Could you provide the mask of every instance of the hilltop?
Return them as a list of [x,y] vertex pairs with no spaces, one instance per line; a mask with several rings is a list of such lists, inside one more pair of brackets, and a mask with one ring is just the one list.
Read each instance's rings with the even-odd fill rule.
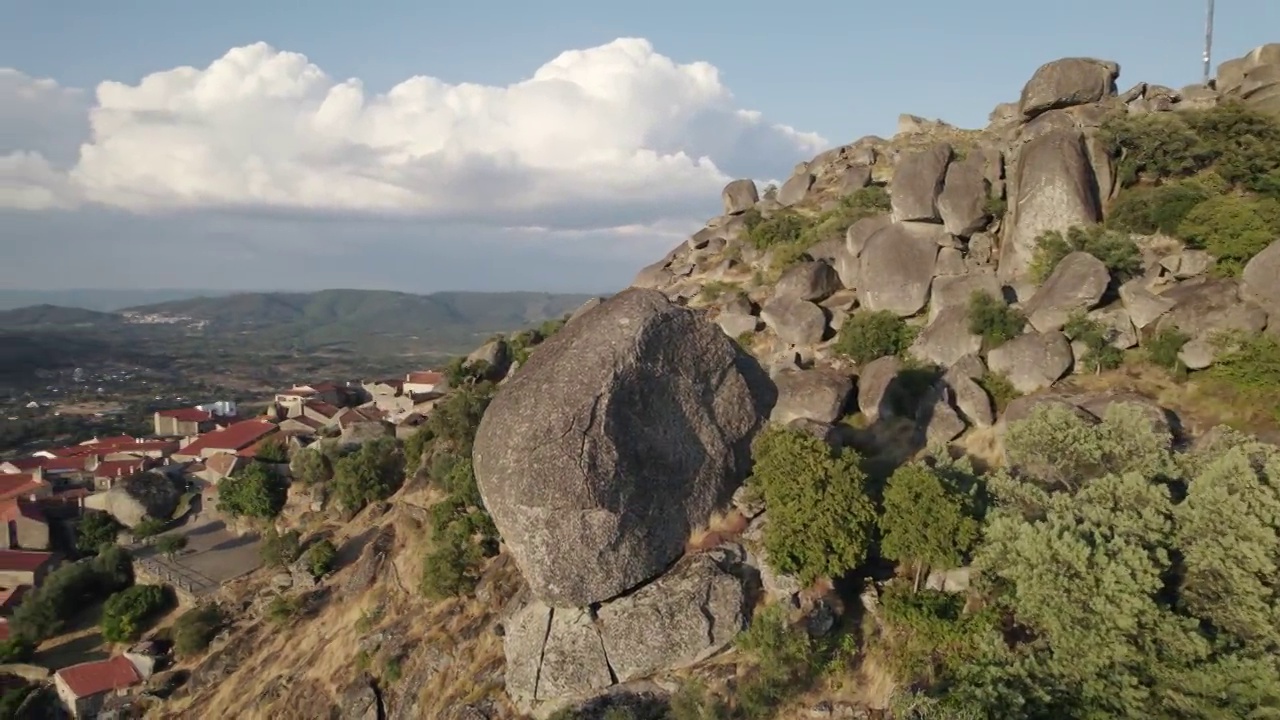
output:
[[403,479],[384,464],[319,445],[295,450],[286,507],[258,518],[275,532],[296,531],[303,545],[330,539],[339,549],[335,573],[302,584],[280,569],[245,577],[219,600],[226,616],[213,646],[183,656],[173,699],[153,705],[152,717],[550,718],[595,719],[1250,717],[1280,711],[1280,525],[1280,448],[1276,447],[1280,305],[1280,44],[1223,64],[1212,87],[1116,86],[1121,68],[1108,60],[1070,57],[1043,64],[981,130],[904,115],[894,138],[865,137],[800,163],[778,189],[736,179],[722,191],[724,212],[637,276],[632,289],[580,308],[562,328],[493,340],[449,367],[449,392],[403,447]]

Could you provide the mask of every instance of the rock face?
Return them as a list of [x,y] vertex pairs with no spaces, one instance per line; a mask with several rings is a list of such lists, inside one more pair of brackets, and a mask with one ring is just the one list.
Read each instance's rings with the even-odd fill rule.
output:
[[967,158],[951,163],[947,170],[944,189],[938,199],[938,207],[945,229],[952,235],[967,237],[985,226],[988,218],[986,207],[991,190],[987,175],[988,158],[984,152],[972,152]]
[[585,609],[555,608],[533,599],[514,611],[505,624],[506,687],[508,693],[522,709],[528,710],[545,701],[588,697],[616,683],[640,678],[665,668],[679,668],[705,659],[728,645],[747,623],[749,590],[759,583],[744,562],[746,555],[740,546],[728,545],[685,558],[664,575],[635,592],[600,606],[595,613]]
[[1276,241],[1252,258],[1246,265],[1242,274],[1242,282],[1241,295],[1259,304],[1268,314],[1272,323],[1280,322],[1280,241]]
[[800,263],[786,270],[775,285],[774,293],[775,297],[786,297],[809,301],[822,299],[834,293],[842,287],[836,271],[826,262],[818,261]]
[[747,179],[738,179],[730,182],[722,191],[722,201],[725,215],[733,215],[742,213],[752,208],[759,200],[758,190],[753,180]]
[[791,298],[782,297],[771,300],[762,307],[760,317],[778,336],[785,343],[796,345],[811,345],[822,341],[828,326],[827,317],[823,310],[812,302]]
[[1001,246],[999,271],[1002,278],[1012,279],[1024,276],[1033,255],[1036,237],[1049,230],[1065,231],[1072,226],[1094,223],[1100,220],[1100,204],[1096,180],[1083,136],[1078,130],[1063,128],[1050,130],[1032,139],[1021,150],[1014,169],[1013,221]]
[[913,316],[924,308],[928,298],[939,248],[948,237],[940,225],[923,223],[894,223],[883,228],[868,239],[860,255],[858,299],[865,308],[872,311],[885,310],[903,317]]
[[1117,63],[1089,58],[1064,58],[1041,65],[1023,88],[1019,103],[1019,109],[1024,118],[1031,118],[1049,110],[1096,102],[1116,93],[1115,82],[1121,69]]
[[163,474],[147,472],[127,478],[120,484],[106,492],[93,494],[85,498],[85,506],[108,513],[124,526],[132,528],[148,518],[168,520],[176,508],[181,494],[177,486]]
[[907,154],[899,160],[890,189],[893,219],[897,221],[914,221],[935,222],[940,219],[937,203],[953,153],[951,145],[939,143],[923,151]]
[[1074,312],[1092,309],[1100,301],[1110,282],[1110,277],[1106,264],[1086,252],[1073,252],[1062,259],[1025,308],[1028,320],[1035,329],[1041,332],[1061,329]]
[[991,370],[1006,375],[1013,386],[1021,393],[1032,393],[1050,386],[1069,371],[1074,360],[1072,350],[1066,337],[1061,332],[1054,331],[1046,333],[1031,333],[1020,336],[990,351],[988,361]]
[[535,596],[553,606],[583,606],[611,598],[655,576],[681,554],[689,532],[727,502],[747,472],[750,442],[774,404],[776,392],[756,361],[740,351],[719,328],[694,311],[673,304],[657,291],[628,289],[587,312],[541,346],[493,399],[478,429],[473,456],[476,477],[484,502]]
[[777,402],[772,411],[771,420],[783,424],[799,419],[813,420],[823,423],[832,423],[839,419],[853,389],[851,378],[834,370],[823,369],[783,371],[774,377],[777,388]]

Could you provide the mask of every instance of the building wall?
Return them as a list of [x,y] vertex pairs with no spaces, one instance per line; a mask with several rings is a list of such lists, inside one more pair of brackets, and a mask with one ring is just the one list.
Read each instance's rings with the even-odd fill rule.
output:
[[49,525],[39,520],[20,517],[10,522],[8,536],[17,539],[17,546],[23,550],[49,550]]
[[8,587],[15,587],[19,585],[24,585],[38,586],[40,581],[42,581],[45,573],[41,571],[37,572],[18,570],[0,570],[0,585]]

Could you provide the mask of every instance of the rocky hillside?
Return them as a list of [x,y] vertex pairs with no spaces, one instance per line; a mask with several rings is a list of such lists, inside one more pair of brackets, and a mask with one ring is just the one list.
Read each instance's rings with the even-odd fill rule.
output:
[[1116,63],[1075,57],[1047,63],[978,131],[904,115],[893,139],[863,138],[801,163],[779,189],[737,179],[723,190],[724,213],[637,276],[633,288],[584,308],[544,343],[493,343],[456,368],[455,390],[405,449],[415,472],[400,490],[356,513],[328,511],[323,486],[295,484],[278,526],[332,536],[342,548],[339,571],[316,584],[262,574],[226,591],[229,623],[211,649],[183,661],[188,680],[154,717],[441,718],[648,718],[1261,717],[1280,708],[1280,580],[1280,450],[1237,431],[1275,439],[1280,369],[1280,44],[1223,65],[1215,88],[1138,85],[1119,93]]

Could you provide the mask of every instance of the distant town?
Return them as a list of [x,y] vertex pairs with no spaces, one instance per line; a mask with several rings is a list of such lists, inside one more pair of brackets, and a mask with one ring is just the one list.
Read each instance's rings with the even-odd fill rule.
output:
[[[234,400],[216,400],[154,411],[150,434],[105,436],[0,461],[0,513],[5,521],[0,559],[0,642],[10,641],[10,619],[24,598],[37,592],[56,568],[85,554],[79,534],[88,516],[110,516],[120,530],[120,543],[134,555],[137,580],[167,585],[188,605],[262,565],[259,538],[233,532],[218,510],[218,484],[254,461],[272,463],[285,474],[289,454],[322,438],[406,438],[415,432],[443,396],[447,383],[443,373],[427,370],[374,381],[297,384],[265,398],[265,410],[248,415]],[[145,683],[160,666],[163,652],[148,642],[90,661],[67,664],[42,656],[38,664],[52,672],[57,697],[73,717],[94,716],[106,701]],[[164,485],[186,490],[166,517],[152,517],[153,507],[133,489],[126,494],[121,486],[143,476],[164,478]],[[167,537],[168,552],[159,551],[146,535]]]

